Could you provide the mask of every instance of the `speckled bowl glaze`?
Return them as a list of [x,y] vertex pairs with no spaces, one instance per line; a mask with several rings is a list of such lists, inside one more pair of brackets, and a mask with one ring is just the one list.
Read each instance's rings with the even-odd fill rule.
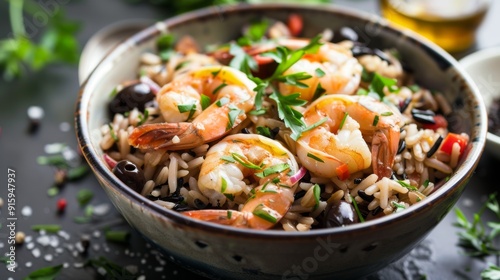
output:
[[[483,151],[487,129],[486,124],[487,117],[485,107],[476,87],[454,59],[444,51],[410,32],[397,30],[375,16],[329,6],[308,6],[268,4],[258,6],[244,5],[228,7],[214,7],[174,17],[140,32],[114,49],[99,65],[82,86],[77,106],[76,119],[77,136],[82,150],[92,169],[113,203],[129,223],[150,241],[160,247],[171,260],[202,275],[214,278],[247,279],[300,279],[315,278],[342,279],[355,278],[373,273],[405,255],[427,235],[451,209],[462,193],[478,162]],[[306,232],[260,231],[234,228],[193,220],[173,211],[167,210],[136,193],[117,179],[102,160],[103,151],[99,147],[100,136],[99,127],[109,121],[106,108],[110,91],[121,82],[135,77],[141,52],[154,49],[155,39],[159,34],[158,26],[166,26],[169,31],[178,35],[189,34],[203,45],[226,42],[239,36],[242,26],[254,19],[264,17],[285,20],[290,13],[299,13],[304,17],[305,36],[312,37],[326,28],[336,29],[343,26],[350,26],[359,33],[362,41],[373,47],[384,48],[398,48],[406,65],[413,69],[418,83],[443,92],[453,107],[453,114],[448,118],[452,131],[469,133],[471,140],[457,170],[443,186],[425,200],[405,211],[375,220],[342,228],[323,229]]]

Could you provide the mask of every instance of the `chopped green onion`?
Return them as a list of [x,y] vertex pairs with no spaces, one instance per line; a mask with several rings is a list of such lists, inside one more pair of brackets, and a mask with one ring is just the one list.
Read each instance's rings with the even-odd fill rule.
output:
[[51,233],[56,233],[60,231],[62,227],[60,226],[62,225],[52,224],[39,224],[37,225],[32,225],[32,230],[37,231],[43,231],[41,230]]
[[115,142],[118,141],[118,138],[116,134],[112,125],[110,124],[108,124],[109,128],[110,135]]
[[59,192],[59,188],[57,187],[51,187],[47,190],[47,194],[51,197],[52,197],[56,196]]
[[264,205],[263,204],[259,204],[254,210],[252,213],[256,216],[265,220],[269,222],[274,224],[275,223],[279,220],[267,211],[266,210],[267,207]]
[[380,115],[382,116],[389,116],[393,115],[393,112],[387,111],[389,112],[385,112]]
[[235,153],[231,153],[231,154],[234,159],[235,160],[245,167],[250,169],[259,170],[261,169],[261,166],[256,165],[248,160],[245,156]]
[[212,72],[213,78],[214,78],[221,72],[222,68],[222,66],[219,70]]
[[187,60],[182,62],[178,64],[177,64],[174,70],[178,70],[182,68],[191,62]]
[[232,211],[230,210],[228,210],[227,213],[227,219],[231,219],[232,215]]
[[315,202],[315,204],[313,208],[314,210],[319,206],[320,200],[320,196],[321,190],[319,185],[317,184],[316,183],[313,187],[313,191]]
[[379,117],[377,114],[374,118],[372,125],[374,126],[378,126],[377,125],[379,121]]
[[414,93],[420,90],[420,87],[417,85],[416,84],[408,86],[409,89]]
[[322,162],[323,164],[324,160],[311,153],[307,153],[307,157],[311,158],[319,162]]
[[396,213],[401,211],[407,208],[404,206],[406,205],[398,203],[394,201],[392,201],[393,208],[394,206],[396,209],[395,211]]
[[272,174],[280,173],[290,168],[289,164],[285,163],[280,163],[282,164],[277,164],[272,166],[265,169],[261,172],[260,173],[256,173],[255,175],[262,178],[266,177]]
[[401,185],[401,186],[406,188],[412,191],[417,191],[419,190],[415,187],[401,180],[397,180],[395,181]]
[[345,122],[347,118],[348,114],[349,113],[345,112],[340,124],[338,129],[340,130],[342,129]]
[[322,69],[318,68],[316,68],[315,72],[317,77],[321,78],[322,77],[326,74],[325,73]]
[[360,221],[360,222],[364,222],[365,221],[364,218],[361,213],[359,209],[356,201],[355,200],[353,196],[350,196],[351,200],[357,214]]
[[189,113],[187,120],[191,119],[191,118],[194,114],[196,111],[196,104],[185,104],[183,105],[179,105],[177,106],[180,113],[190,112]]
[[225,197],[231,201],[234,201],[234,197],[235,198],[233,194],[224,194]]
[[117,242],[124,243],[122,242],[127,242],[130,235],[131,234],[127,231],[112,230],[109,230],[105,231],[105,239],[108,241]]
[[424,188],[427,188],[430,182],[429,179],[426,179],[423,184]]
[[[138,115],[139,121],[137,125],[139,126],[145,123],[148,119],[149,115],[149,111],[147,110],[145,110],[143,114]],[[117,138],[116,141],[118,140]]]
[[90,217],[81,216],[77,216],[73,218],[73,220],[75,223],[82,224],[88,223],[92,220],[91,219]]
[[325,117],[325,118],[322,119],[315,123],[310,126],[306,127],[303,131],[304,132],[311,130],[321,125],[327,121],[329,119]]
[[117,87],[115,87],[110,93],[109,95],[111,99],[112,98],[113,98],[117,95],[118,91]]
[[356,95],[368,95],[369,92],[365,89],[361,88],[359,88],[356,93]]
[[221,193],[225,193],[225,192],[227,188],[227,182],[224,177],[221,177]]
[[174,46],[175,38],[173,34],[167,33],[169,34],[162,34],[161,37],[160,35],[156,41],[156,45],[159,51],[162,51],[170,49]]

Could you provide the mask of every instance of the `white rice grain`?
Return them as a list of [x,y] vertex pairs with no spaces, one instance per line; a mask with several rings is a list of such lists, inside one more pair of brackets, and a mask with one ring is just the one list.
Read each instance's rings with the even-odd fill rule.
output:
[[152,191],[155,185],[155,182],[152,180],[148,180],[145,184],[142,191],[141,190],[141,195],[145,196],[149,195]]
[[127,154],[125,158],[136,165],[137,166],[142,166],[144,164],[144,160],[138,157],[134,154]]
[[353,188],[350,193],[353,196],[357,196],[359,190],[364,190],[370,186],[374,184],[375,184],[378,179],[378,176],[375,174],[371,174]]
[[444,163],[434,158],[426,158],[424,162],[427,166],[435,169],[445,174],[451,174],[453,171],[451,167]]
[[200,156],[200,157],[195,158],[187,162],[188,166],[187,170],[188,169],[191,170],[199,167],[203,164],[204,160],[204,158]]
[[449,164],[451,168],[455,168],[457,165],[460,154],[461,149],[460,145],[456,142],[452,145],[452,150]]
[[169,171],[168,182],[170,193],[174,193],[176,191],[177,187],[177,173],[178,169],[177,158],[171,154],[170,156]]
[[385,177],[377,183],[378,186],[380,190],[380,198],[379,196],[380,203],[380,207],[385,209],[388,205],[389,192],[388,179]]
[[175,203],[161,200],[155,200],[154,202],[168,209],[173,209],[175,207]]
[[189,176],[189,170],[179,170],[177,173],[177,177],[179,178],[186,177],[188,174]]
[[163,166],[165,167],[162,167],[154,180],[155,184],[158,185],[162,185],[166,183],[168,179],[169,173],[169,169],[167,166]]

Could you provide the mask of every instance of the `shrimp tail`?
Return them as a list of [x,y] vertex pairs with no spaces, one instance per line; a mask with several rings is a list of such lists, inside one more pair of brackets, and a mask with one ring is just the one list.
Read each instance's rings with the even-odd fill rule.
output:
[[385,133],[382,131],[376,131],[373,136],[372,143],[372,164],[374,173],[377,174],[379,178],[392,176],[392,168],[397,151],[398,146],[397,145],[398,141],[394,141],[393,137],[397,137],[399,140],[399,131],[395,131],[391,129]]
[[204,143],[204,141],[197,131],[196,127],[191,123],[186,123],[183,122],[179,123],[167,123],[145,124],[135,128],[130,135],[128,140],[130,145],[140,149],[153,150],[164,149],[168,148],[170,150],[181,150],[200,145]]
[[249,228],[250,226],[248,222],[251,214],[243,212],[232,210],[208,209],[198,210],[188,211],[182,212],[182,214],[199,220],[210,222],[223,225],[227,225],[235,227],[245,228]]

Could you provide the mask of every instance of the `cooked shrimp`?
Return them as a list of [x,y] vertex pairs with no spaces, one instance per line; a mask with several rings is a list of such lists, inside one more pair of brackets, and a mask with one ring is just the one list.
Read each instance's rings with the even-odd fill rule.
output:
[[288,211],[294,200],[294,191],[296,184],[290,181],[290,174],[295,174],[298,170],[298,165],[292,153],[276,141],[256,134],[235,134],[226,137],[210,148],[201,169],[198,181],[198,186],[201,192],[211,200],[213,205],[222,198],[239,196],[244,191],[245,185],[244,179],[256,183],[257,187],[252,190],[251,196],[243,206],[240,211],[212,209],[188,211],[183,213],[188,216],[198,219],[232,226],[259,229],[268,229],[275,225]]
[[[282,74],[285,75],[302,72],[309,74],[311,78],[300,81],[308,86],[304,87],[295,86],[284,83],[280,83],[279,87],[281,94],[288,95],[294,93],[300,93],[301,99],[310,101],[313,100],[315,94],[319,89],[319,85],[325,92],[325,94],[352,94],[358,89],[361,79],[362,67],[349,49],[334,43],[324,43],[319,49],[317,53],[307,53],[298,61]],[[308,40],[296,39],[287,39],[278,41],[283,45],[291,49],[298,49],[306,46],[309,42]]]
[[[394,111],[391,107],[368,96],[332,95],[326,95],[311,103],[304,113],[305,124],[311,125],[325,118],[325,122],[312,130],[304,132],[297,142],[297,154],[303,165],[310,171],[320,176],[332,178],[336,176],[342,179],[348,178],[350,174],[366,169],[372,165],[373,171],[379,178],[391,176],[394,159],[398,148],[401,118],[398,112]],[[371,154],[368,144],[371,143]]]
[[[243,73],[236,69],[224,66],[206,66],[189,72],[175,79],[161,89],[156,98],[165,123],[145,124],[134,129],[129,138],[130,145],[143,149],[160,149],[179,150],[192,148],[221,138],[245,119],[247,113],[253,108],[255,95],[254,89],[256,85]],[[203,110],[202,105],[202,98],[209,99],[211,104]]]

